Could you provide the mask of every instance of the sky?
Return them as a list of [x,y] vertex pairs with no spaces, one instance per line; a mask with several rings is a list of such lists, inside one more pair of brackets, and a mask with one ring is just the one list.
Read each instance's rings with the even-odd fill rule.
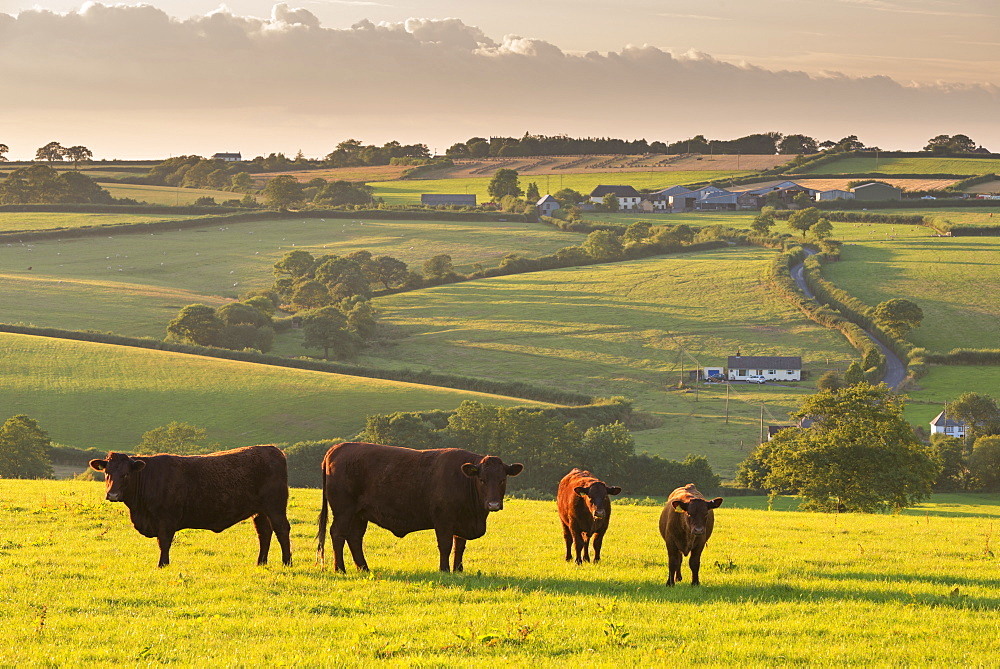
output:
[[90,147],[97,159],[156,159],[174,155],[240,151],[246,158],[276,152],[321,157],[349,137],[370,144],[419,142],[438,152],[474,136],[541,134],[677,141],[700,133],[712,139],[729,139],[757,132],[803,133],[822,141],[856,134],[862,142],[885,149],[919,150],[933,135],[962,133],[1000,153],[1000,3],[996,0],[621,0],[288,0],[287,4],[264,0],[152,0],[151,4],[0,0],[0,75],[5,98],[0,108],[0,143],[9,146],[8,159],[32,159],[37,148],[51,141]]

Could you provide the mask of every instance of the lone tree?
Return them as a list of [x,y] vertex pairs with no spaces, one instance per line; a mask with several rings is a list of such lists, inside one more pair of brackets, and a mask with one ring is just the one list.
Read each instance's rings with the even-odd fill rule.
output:
[[51,478],[53,474],[48,454],[51,443],[47,433],[41,429],[37,422],[24,414],[10,417],[0,428],[0,478],[22,478],[26,479],[43,478]]
[[791,229],[801,232],[804,239],[810,228],[820,220],[820,213],[818,209],[814,207],[809,208],[793,212],[789,217],[788,224]]
[[87,147],[78,145],[70,147],[64,149],[64,155],[72,161],[74,165],[74,169],[78,169],[78,163],[88,161],[93,158],[93,153]]
[[900,298],[893,298],[877,305],[873,311],[874,319],[890,334],[899,338],[905,337],[910,331],[919,327],[924,315],[919,306],[908,300]]
[[910,506],[928,496],[941,468],[929,448],[921,444],[903,416],[903,400],[882,384],[875,386],[864,382],[835,392],[824,391],[806,398],[792,418],[810,418],[814,422],[807,428],[790,428],[779,431],[771,441],[761,444],[740,467],[737,479],[775,494],[795,493],[805,497],[808,507],[825,510],[845,509],[867,512]]
[[524,192],[519,185],[519,176],[517,171],[512,169],[502,168],[497,170],[488,185],[488,193],[494,200],[499,201],[502,197],[507,196],[517,197],[522,196]]
[[0,143],[0,162],[5,162],[8,160],[4,154],[9,153],[9,148],[7,145]]
[[64,160],[65,150],[58,142],[53,141],[38,149],[35,156],[36,160],[43,160],[51,162]]
[[759,214],[754,219],[751,225],[751,229],[755,232],[762,235],[769,235],[776,222],[774,216],[775,208],[772,206],[763,206]]

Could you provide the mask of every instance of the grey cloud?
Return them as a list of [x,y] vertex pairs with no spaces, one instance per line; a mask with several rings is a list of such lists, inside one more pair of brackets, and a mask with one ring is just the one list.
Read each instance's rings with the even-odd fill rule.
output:
[[727,63],[697,52],[676,55],[652,46],[627,46],[616,52],[573,55],[543,40],[511,35],[495,40],[458,19],[411,19],[402,23],[360,22],[346,29],[324,28],[313,13],[281,3],[267,19],[236,16],[225,10],[186,20],[174,19],[157,7],[91,4],[69,15],[31,9],[14,16],[0,14],[0,79],[6,83],[5,114],[26,116],[39,109],[102,112],[113,115],[144,115],[169,129],[170,113],[203,109],[222,128],[221,117],[244,110],[267,109],[275,125],[256,132],[275,131],[288,118],[321,120],[335,115],[344,127],[370,128],[381,122],[386,140],[397,135],[393,123],[438,137],[465,138],[466,128],[477,127],[479,132],[551,132],[673,139],[695,132],[723,137],[768,130],[804,132],[825,138],[855,133],[869,143],[893,144],[905,133],[918,133],[914,145],[937,133],[962,132],[999,147],[995,119],[1000,116],[998,89],[991,86],[905,86],[883,75],[859,78],[827,73],[819,75]]

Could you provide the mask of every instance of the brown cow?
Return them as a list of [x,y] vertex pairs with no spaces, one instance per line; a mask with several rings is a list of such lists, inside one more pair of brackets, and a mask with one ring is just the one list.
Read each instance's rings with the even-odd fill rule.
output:
[[575,546],[577,564],[590,561],[589,548],[591,537],[594,542],[594,562],[599,562],[603,540],[609,524],[611,512],[610,496],[620,494],[621,488],[617,486],[608,486],[587,471],[574,468],[560,481],[557,496],[557,505],[566,546],[566,562],[572,559],[571,547]]
[[676,489],[671,493],[661,514],[659,524],[660,532],[666,544],[669,566],[668,587],[682,580],[681,567],[683,556],[690,554],[689,564],[692,574],[692,586],[700,585],[699,572],[702,552],[713,531],[714,523],[714,509],[722,504],[724,498],[718,497],[709,501],[691,484]]
[[518,475],[524,469],[522,464],[505,465],[499,457],[480,455],[454,448],[421,450],[359,442],[346,442],[332,446],[322,462],[323,494],[318,534],[318,555],[321,562],[324,558],[328,506],[333,515],[330,531],[337,571],[345,571],[343,543],[348,543],[356,567],[368,571],[362,544],[369,520],[401,538],[412,531],[435,529],[440,558],[440,571],[449,571],[449,557],[454,546],[454,572],[462,571],[466,541],[484,536],[488,514],[502,509],[507,477]]
[[286,457],[283,452],[272,444],[247,447],[200,456],[158,455],[133,457],[112,451],[105,459],[89,461],[92,468],[105,473],[106,499],[113,502],[124,502],[129,509],[133,525],[144,536],[157,538],[160,550],[159,568],[169,564],[169,552],[174,534],[182,528],[207,529],[218,533],[252,516],[259,541],[258,565],[266,564],[273,530],[281,547],[283,564],[291,564],[290,527],[286,514],[288,494]]

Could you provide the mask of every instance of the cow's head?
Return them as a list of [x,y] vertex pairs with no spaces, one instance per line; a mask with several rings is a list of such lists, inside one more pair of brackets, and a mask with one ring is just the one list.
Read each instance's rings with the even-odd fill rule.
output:
[[603,481],[596,481],[587,486],[579,486],[574,489],[575,493],[581,497],[585,502],[594,520],[601,520],[610,516],[610,501],[609,496],[617,495],[621,492],[621,488],[617,486],[607,486]]
[[468,477],[474,479],[480,498],[483,502],[485,510],[489,512],[503,510],[503,499],[506,488],[506,477],[511,476],[516,476],[523,471],[523,465],[519,463],[505,465],[499,457],[493,456],[485,456],[477,463],[466,463],[462,465],[462,472]]
[[703,535],[706,530],[706,524],[710,511],[720,506],[724,498],[718,497],[712,500],[706,500],[699,498],[692,498],[687,501],[680,499],[676,499],[671,501],[674,510],[685,515],[688,528],[693,535]]
[[106,499],[113,502],[124,501],[124,492],[128,485],[129,478],[132,474],[141,470],[146,465],[145,461],[133,459],[127,455],[120,453],[110,452],[105,459],[90,460],[90,467],[94,469],[105,473],[106,493]]

